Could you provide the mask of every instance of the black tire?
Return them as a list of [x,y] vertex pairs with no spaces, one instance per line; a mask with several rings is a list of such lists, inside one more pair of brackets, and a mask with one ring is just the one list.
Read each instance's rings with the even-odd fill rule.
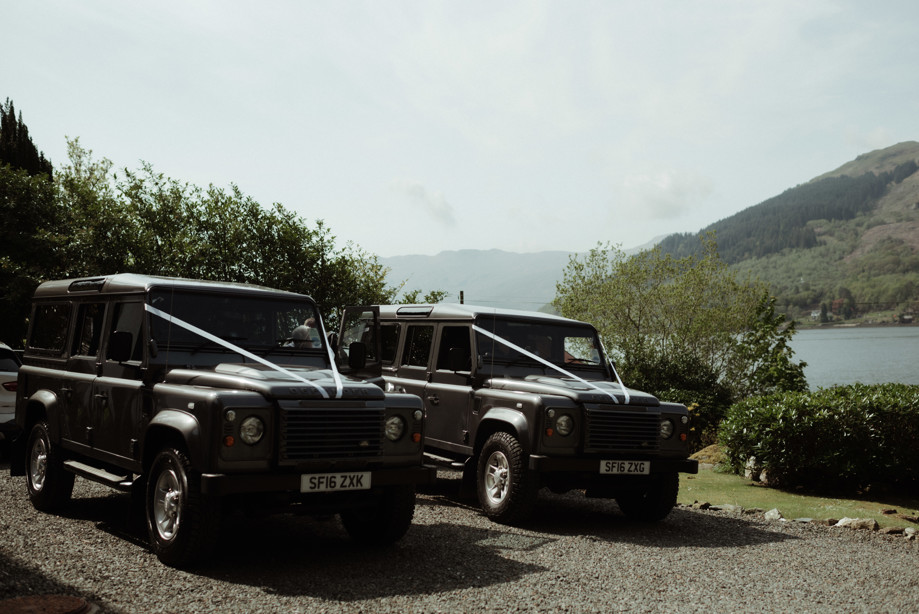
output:
[[411,524],[415,505],[415,489],[413,485],[388,486],[374,505],[370,507],[341,512],[340,517],[343,525],[353,540],[364,545],[377,547],[389,545],[396,542],[404,536]]
[[188,567],[203,560],[213,551],[219,537],[220,521],[220,500],[202,495],[200,487],[200,474],[194,471],[186,454],[179,449],[167,448],[159,452],[153,462],[146,483],[146,495],[145,502],[147,531],[152,549],[161,562],[172,567]]
[[538,487],[537,477],[528,470],[526,455],[516,438],[507,432],[496,432],[486,441],[479,456],[477,474],[477,491],[479,502],[485,514],[494,521],[505,524],[515,524],[525,520],[531,516],[536,502]]
[[616,499],[621,511],[631,519],[644,522],[655,522],[664,519],[670,512],[676,504],[679,486],[679,476],[677,472],[670,472],[659,476],[644,489],[620,494]]
[[71,498],[74,485],[75,475],[65,470],[59,448],[52,444],[47,421],[40,421],[34,425],[30,432],[27,444],[26,475],[30,501],[36,509],[46,512],[52,512],[63,508]]

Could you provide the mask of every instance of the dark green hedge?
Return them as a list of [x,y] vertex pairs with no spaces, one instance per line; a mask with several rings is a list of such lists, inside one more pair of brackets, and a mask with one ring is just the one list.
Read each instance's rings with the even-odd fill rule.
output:
[[857,385],[824,388],[812,393],[783,393],[747,399],[730,407],[719,431],[719,440],[732,470],[741,474],[752,457],[755,467],[766,471],[769,481],[781,487],[802,487],[852,491],[858,491],[872,485],[894,485],[916,491],[919,484],[919,386],[897,384]]

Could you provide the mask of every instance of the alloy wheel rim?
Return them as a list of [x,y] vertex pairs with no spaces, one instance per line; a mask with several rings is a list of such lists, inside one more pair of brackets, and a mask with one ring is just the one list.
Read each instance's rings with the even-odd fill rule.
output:
[[43,439],[37,439],[33,445],[30,457],[30,478],[33,486],[36,491],[40,491],[43,487],[47,476],[47,447]]
[[181,517],[182,490],[180,480],[173,469],[160,474],[156,482],[153,509],[154,521],[157,531],[161,538],[168,541],[174,538],[179,528]]
[[496,451],[490,455],[487,462],[486,471],[484,479],[486,496],[492,504],[499,504],[506,498],[509,488],[509,465],[507,457],[501,451]]

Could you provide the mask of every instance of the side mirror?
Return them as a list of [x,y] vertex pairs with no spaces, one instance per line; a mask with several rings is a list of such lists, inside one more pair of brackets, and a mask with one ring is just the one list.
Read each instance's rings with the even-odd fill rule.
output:
[[362,369],[366,366],[366,355],[367,349],[365,344],[361,342],[353,342],[349,345],[348,354],[348,364],[351,369],[356,371]]
[[109,337],[107,358],[120,363],[130,360],[133,346],[133,336],[130,332],[124,331],[116,331]]

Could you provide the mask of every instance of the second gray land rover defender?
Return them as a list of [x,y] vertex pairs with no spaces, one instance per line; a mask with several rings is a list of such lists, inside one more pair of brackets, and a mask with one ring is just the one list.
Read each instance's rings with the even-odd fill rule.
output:
[[683,405],[663,402],[651,395],[624,386],[601,345],[597,331],[589,324],[541,313],[465,305],[431,304],[348,308],[338,360],[347,361],[350,341],[379,337],[375,343],[365,343],[368,362],[359,374],[389,390],[419,395],[426,409],[426,452],[464,465],[464,483],[474,484],[481,507],[492,519],[509,524],[524,519],[532,512],[538,490],[544,486],[559,493],[582,488],[589,497],[615,498],[621,510],[631,518],[654,521],[666,517],[676,503],[680,472],[697,473],[699,463],[688,458],[688,411]]

